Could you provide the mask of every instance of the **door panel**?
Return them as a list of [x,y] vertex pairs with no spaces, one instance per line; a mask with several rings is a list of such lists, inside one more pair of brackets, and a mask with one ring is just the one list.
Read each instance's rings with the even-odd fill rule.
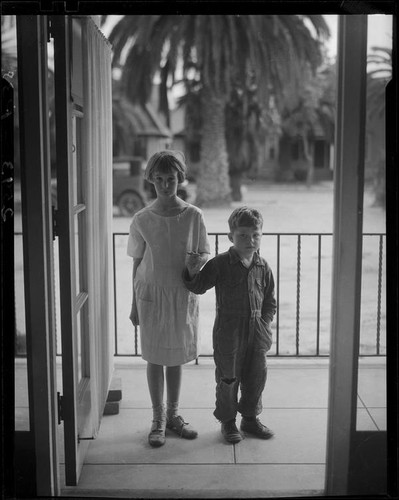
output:
[[63,381],[62,404],[64,419],[65,463],[66,485],[77,484],[88,445],[97,435],[107,396],[112,370],[111,342],[113,321],[109,306],[112,301],[111,233],[112,221],[112,184],[108,183],[112,170],[112,140],[111,47],[90,17],[53,16],[51,20],[55,59],[55,97],[57,172],[57,222],[59,241],[60,296]]
[[87,259],[88,261],[86,226],[87,213],[85,204],[84,177],[80,151],[82,110],[71,100],[71,69],[70,48],[72,32],[70,17],[57,16],[52,18],[52,27],[54,38],[55,66],[55,106],[56,128],[57,170],[57,197],[58,201],[57,220],[59,243],[59,257],[62,354],[63,386],[62,404],[64,417],[65,473],[67,485],[76,485],[78,480],[90,439],[92,439],[91,420],[91,377],[88,335],[88,318]]
[[62,403],[64,419],[65,465],[66,485],[77,484],[88,445],[97,436],[106,400],[112,372],[112,348],[111,344],[113,319],[110,306],[113,295],[111,234],[112,226],[112,105],[111,80],[111,47],[90,16],[52,16],[51,23],[54,42],[55,66],[55,89],[57,196],[58,209],[56,215],[59,240],[60,297],[63,380],[63,392]]

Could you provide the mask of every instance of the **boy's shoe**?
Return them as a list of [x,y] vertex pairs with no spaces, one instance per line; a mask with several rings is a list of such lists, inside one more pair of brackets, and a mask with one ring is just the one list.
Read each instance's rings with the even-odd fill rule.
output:
[[169,419],[167,419],[166,426],[169,430],[171,430],[177,434],[181,437],[187,439],[194,439],[198,437],[198,432],[192,428],[190,424],[184,421],[184,420],[180,415],[176,415]]
[[149,444],[153,447],[159,447],[165,444],[165,421],[154,420],[152,423],[151,430],[148,436],[148,440]]
[[259,419],[257,418],[250,420],[243,417],[241,423],[240,427],[243,432],[254,435],[262,439],[269,439],[274,436],[274,432],[261,423]]
[[235,419],[226,422],[222,422],[221,426],[221,430],[222,434],[227,442],[232,443],[236,443],[240,442],[243,438],[242,434],[239,431],[236,426],[236,424]]

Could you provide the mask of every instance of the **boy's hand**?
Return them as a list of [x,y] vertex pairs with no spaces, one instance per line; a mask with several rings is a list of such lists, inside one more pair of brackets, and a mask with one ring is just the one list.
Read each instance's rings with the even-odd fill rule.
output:
[[185,262],[187,268],[189,273],[190,277],[193,277],[194,275],[198,274],[204,262],[204,258],[199,253],[195,252],[187,252]]

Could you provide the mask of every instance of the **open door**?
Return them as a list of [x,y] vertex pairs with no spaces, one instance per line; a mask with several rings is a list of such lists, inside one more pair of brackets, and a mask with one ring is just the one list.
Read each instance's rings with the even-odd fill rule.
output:
[[[111,134],[109,133],[111,108],[110,61],[106,58],[109,49],[108,44],[90,18],[75,18],[71,16],[52,16],[51,21],[51,31],[54,41],[57,204],[54,214],[56,234],[58,238],[60,295],[63,394],[59,396],[60,414],[64,424],[65,460],[66,485],[76,485],[90,441],[97,435],[110,381],[112,363],[110,341],[112,337],[111,299],[110,258],[110,239],[112,208],[111,193],[101,185],[110,181],[107,177],[112,171]],[[96,79],[91,78],[94,66],[100,70]],[[92,97],[102,98],[98,108]],[[105,116],[94,116],[102,109]],[[102,158],[94,165],[93,158]],[[105,191],[105,197],[99,194],[98,190]]]
[[338,46],[338,95],[337,102],[335,180],[333,277],[329,401],[326,467],[326,494],[330,496],[353,495],[383,496],[388,492],[387,473],[387,432],[380,430],[361,430],[358,389],[359,383],[359,352],[361,324],[361,293],[363,242],[363,223],[366,113],[367,15],[344,15],[339,17]]

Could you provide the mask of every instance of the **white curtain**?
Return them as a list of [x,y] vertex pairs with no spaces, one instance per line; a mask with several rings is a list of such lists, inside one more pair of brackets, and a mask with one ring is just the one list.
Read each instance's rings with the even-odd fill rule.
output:
[[112,104],[111,57],[111,45],[90,17],[83,17],[82,22],[83,70],[83,161],[86,168],[87,190],[87,228],[89,259],[88,278],[89,306],[90,370],[93,437],[97,435],[108,391],[113,369],[112,361],[113,353],[112,349],[114,334],[113,299],[112,234]]

